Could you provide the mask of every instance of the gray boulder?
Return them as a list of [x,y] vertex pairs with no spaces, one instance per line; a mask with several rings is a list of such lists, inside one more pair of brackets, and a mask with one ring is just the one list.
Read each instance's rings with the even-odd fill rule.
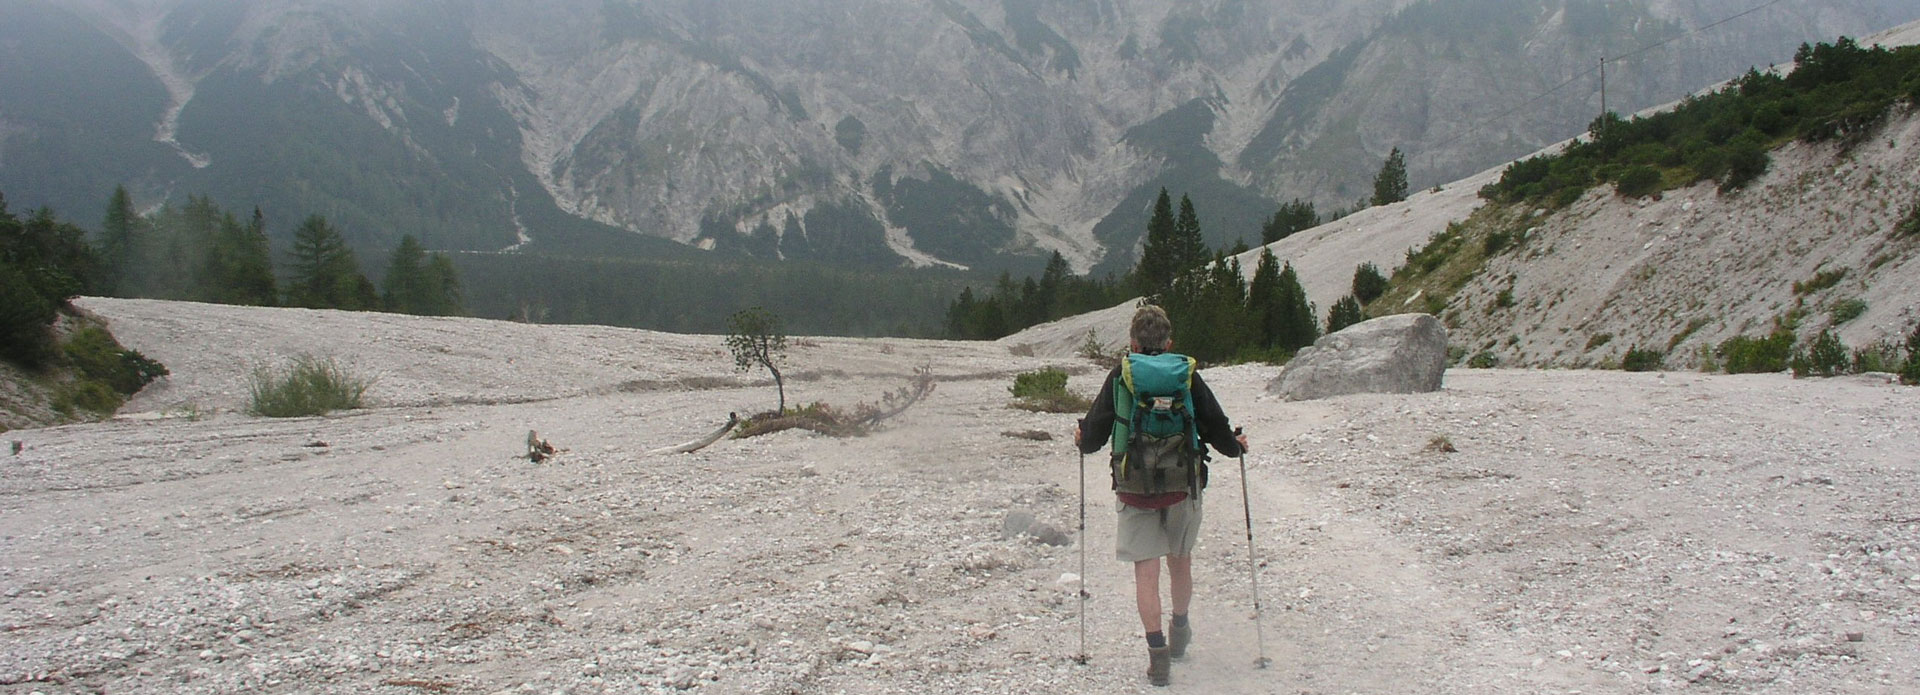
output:
[[1280,376],[1270,383],[1267,391],[1291,400],[1310,400],[1356,393],[1416,393],[1440,390],[1447,359],[1447,331],[1441,322],[1429,314],[1403,314],[1372,319],[1320,338],[1313,346],[1301,350],[1285,367]]

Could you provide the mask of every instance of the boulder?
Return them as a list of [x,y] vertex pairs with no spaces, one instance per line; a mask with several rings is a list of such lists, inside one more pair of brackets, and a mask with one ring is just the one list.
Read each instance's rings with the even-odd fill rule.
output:
[[1313,346],[1301,350],[1285,367],[1280,376],[1270,383],[1267,391],[1291,400],[1310,400],[1356,393],[1416,393],[1440,390],[1447,360],[1447,331],[1441,322],[1429,314],[1403,314],[1372,319],[1320,338]]

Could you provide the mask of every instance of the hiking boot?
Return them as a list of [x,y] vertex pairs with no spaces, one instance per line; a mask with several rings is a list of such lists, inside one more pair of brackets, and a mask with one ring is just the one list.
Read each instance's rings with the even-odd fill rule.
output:
[[1182,659],[1186,657],[1187,648],[1191,641],[1192,635],[1190,624],[1176,624],[1170,626],[1167,634],[1169,651],[1172,659]]
[[1147,673],[1150,683],[1154,686],[1164,687],[1170,685],[1171,656],[1169,647],[1149,648],[1149,668]]

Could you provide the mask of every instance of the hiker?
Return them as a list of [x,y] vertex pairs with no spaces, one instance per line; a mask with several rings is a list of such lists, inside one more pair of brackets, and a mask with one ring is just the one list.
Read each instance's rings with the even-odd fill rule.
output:
[[[1149,681],[1156,686],[1168,686],[1172,659],[1184,658],[1192,633],[1188,614],[1192,593],[1192,554],[1198,540],[1202,511],[1202,493],[1207,480],[1205,443],[1224,456],[1241,456],[1247,448],[1247,438],[1235,432],[1218,401],[1194,369],[1195,360],[1172,352],[1171,323],[1163,308],[1143,305],[1132,318],[1129,333],[1131,354],[1109,374],[1102,391],[1074,433],[1082,454],[1095,452],[1110,442],[1114,450],[1110,464],[1117,500],[1116,556],[1120,561],[1133,563],[1137,607],[1149,647]],[[1169,629],[1163,633],[1159,581],[1162,556],[1168,571],[1172,605]]]

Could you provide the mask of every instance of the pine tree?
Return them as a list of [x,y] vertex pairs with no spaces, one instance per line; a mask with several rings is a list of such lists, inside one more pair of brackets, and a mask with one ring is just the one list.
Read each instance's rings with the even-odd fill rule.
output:
[[1136,266],[1135,277],[1139,292],[1150,301],[1155,301],[1168,291],[1179,268],[1175,263],[1172,251],[1176,224],[1168,192],[1164,188],[1160,191],[1149,220],[1140,258]]
[[1193,204],[1188,196],[1183,195],[1180,205],[1179,216],[1175,224],[1172,240],[1168,250],[1172,257],[1172,266],[1177,273],[1198,267],[1208,262],[1209,251]]
[[216,234],[207,249],[199,293],[205,300],[217,303],[272,306],[277,301],[276,283],[272,272],[270,250],[265,236],[263,216],[256,207],[250,224],[243,226],[229,214],[223,215]]
[[1330,309],[1327,322],[1326,333],[1331,334],[1366,320],[1360,302],[1354,295],[1347,295],[1338,300]]
[[1298,279],[1298,274],[1289,263],[1285,263],[1279,275],[1277,296],[1279,320],[1275,347],[1291,352],[1312,345],[1319,336],[1315,310]]
[[316,215],[310,217],[296,230],[289,264],[292,276],[287,291],[289,304],[293,306],[358,310],[374,308],[378,305],[378,294],[371,282],[360,272],[357,260],[342,238],[322,216]]
[[1262,242],[1269,245],[1293,234],[1320,225],[1321,220],[1312,203],[1297,199],[1283,205],[1264,223],[1262,231]]
[[426,251],[412,235],[404,235],[390,259],[384,280],[383,302],[386,310],[399,313],[420,314],[422,304],[428,295],[426,271]]
[[431,253],[426,271],[427,285],[431,292],[424,311],[428,315],[458,315],[464,313],[464,304],[463,293],[457,270],[452,261],[445,253]]
[[1368,262],[1356,267],[1351,286],[1352,296],[1362,304],[1369,303],[1386,292],[1388,281],[1375,264]]
[[1374,192],[1370,202],[1376,206],[1385,205],[1405,200],[1408,193],[1408,181],[1404,155],[1395,147],[1391,152],[1374,180]]
[[135,209],[129,192],[122,186],[117,186],[109,201],[101,232],[100,258],[103,267],[104,291],[115,296],[131,296],[133,283],[130,277],[138,235],[144,222]]
[[1252,329],[1251,341],[1261,350],[1270,350],[1278,344],[1278,337],[1281,331],[1281,318],[1279,284],[1279,263],[1270,249],[1263,248],[1248,288],[1248,305],[1249,322]]

